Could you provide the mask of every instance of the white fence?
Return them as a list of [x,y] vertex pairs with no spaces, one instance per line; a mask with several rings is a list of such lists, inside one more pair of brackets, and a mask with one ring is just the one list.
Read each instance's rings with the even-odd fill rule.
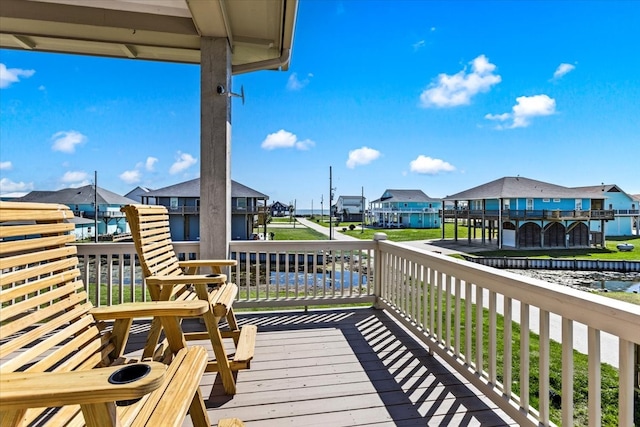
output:
[[[556,392],[562,395],[561,413],[563,426],[573,425],[573,388],[574,383],[573,350],[581,340],[577,335],[583,330],[589,369],[589,425],[601,426],[601,364],[604,356],[614,351],[619,373],[619,426],[633,426],[634,390],[639,379],[634,376],[634,351],[640,344],[640,306],[630,304],[433,253],[384,241],[235,241],[230,244],[230,255],[239,261],[239,265],[227,272],[240,289],[236,306],[258,308],[328,304],[375,303],[403,324],[512,417],[523,425],[550,425],[550,408]],[[132,243],[78,244],[84,280],[94,304],[111,304],[145,299],[145,287],[141,272],[136,266],[135,250]],[[537,381],[539,404],[533,407],[529,400],[531,385],[529,366],[531,354],[530,331],[539,335],[539,377]],[[550,340],[562,342],[562,390],[554,390],[550,383]],[[176,251],[184,258],[197,258],[199,251],[198,242],[175,244]],[[514,341],[514,327],[520,329],[520,342]],[[516,376],[520,379],[515,392],[511,386]]]

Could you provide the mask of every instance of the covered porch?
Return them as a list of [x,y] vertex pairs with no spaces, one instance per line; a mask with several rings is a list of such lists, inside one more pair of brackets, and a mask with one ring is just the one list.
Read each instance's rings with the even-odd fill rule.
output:
[[[233,307],[251,309],[240,314],[240,322],[258,325],[255,357],[249,370],[238,373],[238,393],[231,399],[223,395],[215,374],[206,374],[201,382],[212,420],[233,416],[248,421],[247,425],[280,425],[284,424],[339,425],[606,425],[604,413],[617,413],[618,425],[631,427],[637,423],[638,358],[640,313],[638,306],[383,240],[367,241],[262,241],[230,242],[230,256],[242,261],[228,273],[240,289]],[[134,245],[122,243],[78,245],[83,274],[93,304],[111,304],[147,298],[141,274],[128,260],[136,260]],[[198,257],[199,244],[186,242],[175,245],[184,258]],[[615,401],[607,400],[612,383],[603,384],[603,372],[617,371]],[[588,374],[580,380],[578,357],[587,357]],[[574,407],[580,389],[589,393],[587,403]]]
[[[363,306],[359,308],[298,310],[239,314],[239,322],[258,326],[259,330],[254,361],[250,369],[239,373],[237,382],[239,393],[232,397],[224,395],[216,373],[206,373],[200,384],[211,421],[238,416],[248,426],[276,426],[289,425],[346,427],[360,425],[391,426],[442,425],[474,425],[493,426],[518,425],[465,379],[451,370],[442,359],[429,353],[428,349],[383,311]],[[136,334],[142,339],[146,328],[141,324]],[[188,331],[192,321],[183,326]],[[197,343],[210,347],[210,342]]]

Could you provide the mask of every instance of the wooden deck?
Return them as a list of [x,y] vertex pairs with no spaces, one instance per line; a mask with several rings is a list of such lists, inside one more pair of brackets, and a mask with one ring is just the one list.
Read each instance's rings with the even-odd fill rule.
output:
[[[219,418],[237,417],[245,421],[247,427],[296,425],[307,426],[492,426],[517,425],[491,402],[482,396],[460,376],[451,372],[437,357],[429,355],[426,349],[382,311],[369,308],[325,310],[238,314],[239,323],[256,324],[258,329],[255,357],[250,369],[238,372],[236,396],[226,396],[216,373],[206,374],[201,383],[211,421],[215,424]],[[184,327],[187,331],[194,326],[193,320],[187,320]],[[137,331],[144,333],[146,328],[141,325]],[[201,341],[202,345],[210,347],[209,341]]]

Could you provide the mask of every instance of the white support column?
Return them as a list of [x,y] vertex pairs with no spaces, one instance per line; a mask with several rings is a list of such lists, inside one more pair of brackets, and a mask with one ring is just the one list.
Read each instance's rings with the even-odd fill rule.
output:
[[[201,166],[200,177],[201,181],[200,196],[200,258],[227,259],[229,242],[231,237],[231,182],[230,163],[231,141],[231,114],[230,97],[226,95],[231,90],[231,53],[227,38],[201,37],[201,147],[200,156]],[[224,89],[225,95],[219,95],[217,88],[220,84]]]

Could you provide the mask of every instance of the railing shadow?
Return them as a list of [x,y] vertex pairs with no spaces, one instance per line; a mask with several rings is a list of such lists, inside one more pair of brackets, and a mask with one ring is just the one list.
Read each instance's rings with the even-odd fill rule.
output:
[[[342,310],[321,310],[309,312],[243,314],[238,317],[239,324],[253,324],[258,326],[259,333],[295,331],[322,328],[335,328],[341,331],[388,413],[387,422],[391,421],[397,426],[436,425],[475,425],[492,426],[509,425],[510,421],[496,406],[479,396],[479,392],[452,372],[441,360],[429,354],[427,349],[419,343],[399,325],[392,320],[382,311],[371,309],[346,309]],[[220,408],[228,399],[223,396],[220,388],[215,386],[206,404],[209,408]]]

